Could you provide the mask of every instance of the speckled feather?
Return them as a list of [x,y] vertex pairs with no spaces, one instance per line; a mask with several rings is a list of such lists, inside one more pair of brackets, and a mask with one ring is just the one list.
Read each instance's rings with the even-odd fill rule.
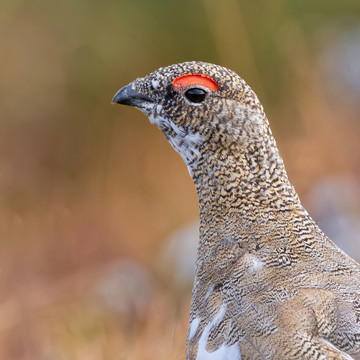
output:
[[[196,187],[200,212],[200,234],[186,348],[186,360],[215,359],[245,360],[268,359],[360,359],[360,266],[327,238],[303,207],[288,178],[262,106],[254,92],[237,74],[223,67],[203,62],[187,62],[162,68],[130,84],[131,89],[153,100],[136,104],[162,132],[187,165]],[[195,104],[186,99],[185,93],[189,86],[179,89],[172,87],[172,81],[183,74],[203,74],[215,80],[220,89],[212,91],[206,90],[206,99],[201,103]],[[203,88],[194,84],[189,87]]]

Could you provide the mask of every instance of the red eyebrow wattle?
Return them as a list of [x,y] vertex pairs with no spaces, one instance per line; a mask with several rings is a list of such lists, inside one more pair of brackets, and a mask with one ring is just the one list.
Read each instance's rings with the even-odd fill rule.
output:
[[219,87],[217,83],[214,79],[209,76],[200,74],[187,74],[176,77],[172,82],[172,86],[177,89],[179,89],[185,86],[194,85],[198,85],[203,86],[207,88],[211,91],[217,90],[220,88]]

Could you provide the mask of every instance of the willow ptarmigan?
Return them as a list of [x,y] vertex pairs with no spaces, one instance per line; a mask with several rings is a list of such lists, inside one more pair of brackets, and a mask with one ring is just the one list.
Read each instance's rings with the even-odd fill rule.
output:
[[223,67],[203,62],[185,62],[160,69],[121,88],[114,96],[113,102],[134,106],[147,115],[152,123],[157,125],[171,145],[183,158],[196,187],[200,212],[200,234],[186,348],[186,359],[232,360],[281,359],[360,359],[360,266],[326,237],[302,206],[294,189],[290,183],[262,106],[254,92],[237,74]]

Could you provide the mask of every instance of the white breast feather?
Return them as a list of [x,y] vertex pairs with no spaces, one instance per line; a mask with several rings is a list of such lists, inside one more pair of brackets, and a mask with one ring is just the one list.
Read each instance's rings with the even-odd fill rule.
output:
[[223,304],[217,314],[211,322],[205,327],[201,336],[199,340],[198,346],[198,350],[196,360],[240,360],[241,356],[239,348],[237,343],[230,346],[223,344],[216,350],[211,352],[207,351],[206,348],[208,337],[212,328],[218,325],[224,316],[226,309],[226,304]]

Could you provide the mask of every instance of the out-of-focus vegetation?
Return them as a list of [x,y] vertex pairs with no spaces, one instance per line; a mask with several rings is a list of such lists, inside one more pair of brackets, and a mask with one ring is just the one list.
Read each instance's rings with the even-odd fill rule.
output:
[[156,128],[151,126],[143,115],[132,109],[109,105],[115,90],[136,78],[165,65],[194,59],[217,63],[229,67],[244,77],[260,97],[269,117],[289,174],[301,197],[322,225],[331,224],[327,231],[350,250],[359,248],[359,225],[360,125],[360,1],[335,1],[283,0],[264,1],[210,0],[197,1],[93,0],[2,0],[0,14],[0,242],[0,358],[16,360],[41,359],[182,359],[184,354],[191,281],[173,276],[171,253],[178,257],[173,263],[187,263],[186,250],[177,251],[172,242],[171,251],[165,250],[168,236],[177,228],[198,218],[196,196],[185,166]]

